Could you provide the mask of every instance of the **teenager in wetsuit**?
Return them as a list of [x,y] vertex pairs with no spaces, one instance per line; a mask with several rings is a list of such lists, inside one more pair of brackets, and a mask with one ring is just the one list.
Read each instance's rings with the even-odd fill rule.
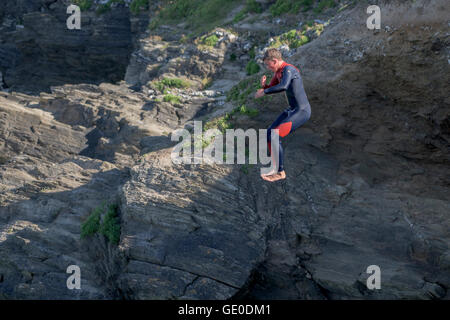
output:
[[278,163],[278,169],[275,167],[269,174],[260,176],[265,180],[272,182],[285,178],[286,176],[283,165],[283,150],[280,139],[278,146],[271,146],[271,140],[272,130],[278,130],[278,134],[281,139],[289,134],[309,120],[311,113],[311,108],[305,93],[301,76],[298,69],[294,66],[283,61],[281,52],[274,48],[266,50],[263,60],[268,69],[275,73],[269,85],[266,84],[266,76],[261,77],[261,86],[263,87],[256,92],[255,99],[268,94],[272,94],[284,91],[289,104],[289,108],[285,109],[272,124],[267,130],[267,140],[269,152],[272,156],[272,149],[278,150],[279,159],[274,163]]

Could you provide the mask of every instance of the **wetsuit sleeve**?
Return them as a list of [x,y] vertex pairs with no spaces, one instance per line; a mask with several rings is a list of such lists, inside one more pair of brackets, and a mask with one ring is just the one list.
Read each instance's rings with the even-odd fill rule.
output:
[[292,79],[293,73],[287,66],[283,71],[283,75],[280,82],[277,85],[269,87],[264,89],[264,93],[267,94],[271,94],[286,91]]
[[276,76],[275,74],[268,85],[266,83],[263,87],[263,89],[266,89],[273,86],[277,85],[279,82],[277,77]]

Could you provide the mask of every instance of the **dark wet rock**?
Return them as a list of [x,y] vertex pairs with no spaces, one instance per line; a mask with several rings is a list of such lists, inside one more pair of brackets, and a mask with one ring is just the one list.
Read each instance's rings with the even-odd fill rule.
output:
[[[12,37],[0,44],[0,66],[8,92],[0,92],[0,297],[8,299],[434,299],[449,299],[450,274],[449,175],[448,24],[440,11],[444,1],[437,1],[418,17],[415,4],[399,7],[392,3],[392,13],[382,18],[391,29],[372,32],[359,22],[366,19],[364,4],[339,14],[320,36],[297,50],[287,61],[299,67],[312,108],[311,120],[284,140],[286,180],[271,184],[260,179],[258,166],[192,164],[174,165],[170,156],[174,144],[169,135],[175,128],[192,128],[192,120],[209,120],[239,107],[234,101],[225,101],[224,93],[246,76],[242,64],[225,59],[233,52],[244,54],[244,44],[256,41],[244,35],[209,50],[172,39],[143,34],[135,48],[124,81],[116,84],[65,84],[33,96],[14,89],[21,85],[30,90],[24,61],[36,60],[37,41],[48,61],[59,62],[54,52],[81,45],[77,36],[62,42],[61,34],[36,38],[31,32],[44,32],[50,23],[64,23],[58,16],[58,4],[46,1],[43,12],[27,6],[21,8],[26,29],[16,32],[14,16],[1,15],[6,29],[1,30]],[[80,240],[81,225],[102,202],[117,204],[121,230],[119,245],[110,244],[102,234]],[[233,125],[238,128],[267,128],[286,105],[282,95],[268,99],[255,117],[236,114]],[[152,79],[171,76],[189,78],[195,85],[190,88],[170,89],[180,100],[174,103],[163,101],[164,93],[147,85]],[[104,37],[101,41],[111,68],[120,67],[109,60],[125,56],[121,41],[130,26],[119,25],[115,44]],[[74,264],[81,267],[82,291],[67,290],[67,266]],[[104,52],[94,46],[81,63],[69,54],[67,62],[76,63],[76,70],[93,71],[88,65]],[[370,290],[366,285],[368,265],[381,267],[381,290]],[[109,27],[120,7],[90,24],[92,33]],[[75,74],[62,76],[49,67],[44,79],[64,82]],[[213,79],[208,91],[201,90],[201,80],[209,75]],[[30,31],[30,24],[42,18],[42,26]],[[216,29],[218,37],[226,38],[227,32]],[[247,107],[257,107],[256,102],[248,101]],[[37,71],[28,65],[29,73]]]

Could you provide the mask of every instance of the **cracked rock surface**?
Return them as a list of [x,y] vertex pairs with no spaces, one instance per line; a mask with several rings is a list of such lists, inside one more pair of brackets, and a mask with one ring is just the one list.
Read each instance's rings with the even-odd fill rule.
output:
[[[51,85],[48,91],[30,94],[18,74],[26,64],[3,74],[6,84],[19,83],[0,92],[0,299],[442,299],[449,299],[450,275],[450,175],[449,31],[444,1],[436,1],[421,11],[422,1],[411,4],[391,3],[383,24],[390,27],[375,31],[367,31],[365,7],[360,3],[336,15],[318,38],[294,51],[287,61],[299,67],[312,108],[311,120],[284,139],[286,179],[273,184],[260,179],[260,165],[176,164],[170,160],[173,145],[169,134],[179,128],[192,128],[192,120],[210,120],[241,106],[227,100],[224,94],[245,77],[245,63],[228,59],[230,53],[255,39],[251,20],[240,25],[246,32],[235,39],[222,29],[215,31],[225,39],[207,54],[191,44],[142,32],[126,67],[121,63],[113,67],[123,71],[124,81]],[[113,244],[100,234],[81,239],[81,225],[101,203],[116,203],[121,231],[118,245]],[[233,118],[235,128],[267,128],[287,104],[281,94],[265,102],[247,101],[248,108],[260,108],[257,116],[238,115]],[[191,88],[170,89],[181,99],[173,104],[162,99],[164,93],[151,88],[150,81],[164,77],[178,77],[192,81]],[[67,266],[76,264],[81,268],[82,290],[67,290]],[[381,267],[381,290],[369,290],[366,285],[368,265]],[[0,44],[0,67],[14,56],[10,40]],[[0,13],[3,24],[0,33],[10,32],[8,16]],[[24,9],[27,20],[39,15],[33,6]],[[124,8],[117,7],[103,21],[117,17]],[[200,84],[205,76],[213,79],[207,91]],[[16,40],[25,35],[13,33]],[[58,48],[42,46],[44,51]],[[2,3],[0,9],[10,8]]]

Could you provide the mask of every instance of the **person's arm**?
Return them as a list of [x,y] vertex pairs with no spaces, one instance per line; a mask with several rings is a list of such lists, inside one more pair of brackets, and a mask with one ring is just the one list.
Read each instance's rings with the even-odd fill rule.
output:
[[267,84],[263,84],[265,85],[261,88],[266,89],[272,87],[278,84],[279,83],[278,79],[275,74],[268,85]]
[[277,85],[271,86],[267,88],[264,88],[264,93],[267,94],[271,94],[286,91],[292,79],[293,72],[288,68],[290,67],[285,67],[281,80]]

